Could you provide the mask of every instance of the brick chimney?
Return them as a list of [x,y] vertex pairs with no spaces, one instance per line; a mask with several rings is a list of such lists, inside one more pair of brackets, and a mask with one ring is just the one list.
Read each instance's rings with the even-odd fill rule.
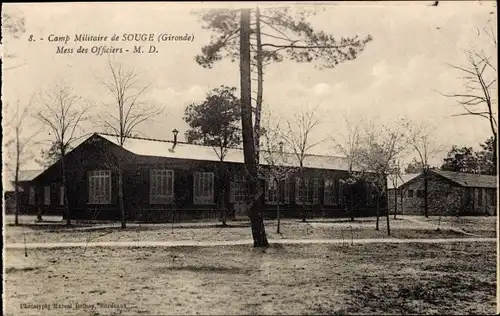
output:
[[173,129],[172,131],[173,135],[173,147],[175,147],[177,143],[177,136],[179,131],[177,129]]

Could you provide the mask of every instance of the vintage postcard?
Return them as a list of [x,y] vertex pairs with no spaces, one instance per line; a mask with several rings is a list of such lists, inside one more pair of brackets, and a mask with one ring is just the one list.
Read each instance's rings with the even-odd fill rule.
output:
[[495,1],[337,1],[333,2],[240,2],[7,3],[2,5],[2,93],[3,315],[224,315],[497,314],[498,221],[498,161],[497,9]]

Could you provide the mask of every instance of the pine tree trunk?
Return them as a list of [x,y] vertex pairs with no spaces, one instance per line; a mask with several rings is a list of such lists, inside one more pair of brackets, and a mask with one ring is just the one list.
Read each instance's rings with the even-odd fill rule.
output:
[[241,9],[240,32],[240,76],[242,132],[244,155],[244,160],[247,171],[249,190],[250,204],[249,217],[251,222],[252,234],[254,242],[254,247],[267,247],[268,243],[263,220],[260,210],[260,198],[257,197],[258,178],[255,151],[254,134],[252,122],[251,91],[250,49],[250,9]]
[[262,51],[260,17],[260,10],[257,6],[256,13],[256,44],[257,74],[257,86],[256,107],[255,112],[254,135],[255,149],[257,157],[257,163],[258,163],[260,156],[259,157],[260,147],[260,130],[261,112],[263,97],[263,74]]
[[379,228],[379,222],[380,206],[380,196],[377,192],[377,197],[376,214],[376,229],[378,232]]

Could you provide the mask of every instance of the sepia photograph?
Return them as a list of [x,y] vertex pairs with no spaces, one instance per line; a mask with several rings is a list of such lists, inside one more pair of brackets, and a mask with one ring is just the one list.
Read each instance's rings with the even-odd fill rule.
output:
[[3,316],[212,315],[494,315],[500,313],[497,269],[499,262],[498,163],[497,1],[478,0],[460,1],[418,1],[216,2],[87,2],[5,3],[1,5],[2,119]]

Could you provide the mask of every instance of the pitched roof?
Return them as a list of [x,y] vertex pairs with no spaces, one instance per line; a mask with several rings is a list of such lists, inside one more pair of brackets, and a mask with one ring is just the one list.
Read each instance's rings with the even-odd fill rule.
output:
[[[32,180],[44,171],[45,170],[20,170],[18,175],[19,181],[30,181]],[[13,174],[11,182],[12,181],[14,181],[14,176]]]
[[[137,155],[193,160],[214,161],[221,161],[215,151],[211,146],[195,145],[178,141],[174,149],[173,141],[166,140],[150,139],[134,137],[126,138],[123,148]],[[348,160],[344,157],[320,155],[311,155],[305,156],[303,164],[305,168],[311,168],[335,170],[348,170]],[[229,148],[223,161],[237,163],[244,163],[243,149]],[[297,157],[291,153],[284,153],[282,166],[299,167],[299,163]],[[98,133],[98,135],[113,143],[119,145],[118,140],[116,135]],[[262,165],[269,165],[266,161],[266,157],[265,153],[261,153],[261,158],[260,160]]]
[[[20,182],[25,181],[30,181],[32,180],[44,171],[45,170],[19,170],[18,179]],[[14,190],[14,187],[15,175],[14,171],[5,170],[4,172],[8,172],[7,173],[6,177],[7,183],[4,183],[4,187],[3,190],[6,191],[10,191]]]
[[476,174],[457,172],[437,170],[430,170],[433,172],[464,187],[490,188],[497,188],[497,176],[486,175]]
[[398,188],[405,184],[409,181],[412,180],[420,175],[420,173],[412,173],[410,174],[402,174],[396,177],[396,175],[392,174],[387,177],[387,188],[390,189],[394,189],[395,187],[393,180],[397,179],[396,183]]

